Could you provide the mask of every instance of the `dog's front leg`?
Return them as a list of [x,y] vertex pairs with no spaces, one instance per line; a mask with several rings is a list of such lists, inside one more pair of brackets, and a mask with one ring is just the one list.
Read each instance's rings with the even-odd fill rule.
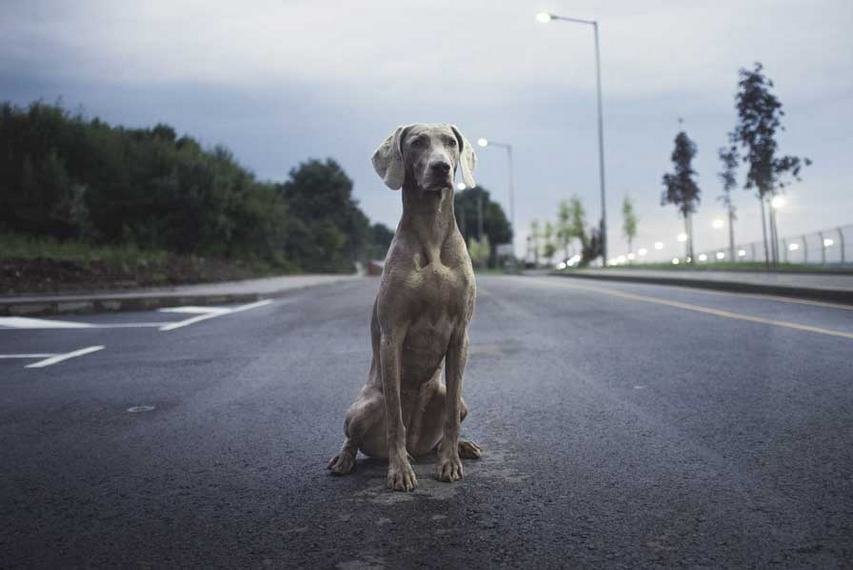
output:
[[442,481],[454,481],[463,478],[463,469],[459,454],[459,441],[461,418],[461,401],[463,378],[463,373],[467,362],[468,348],[468,340],[467,327],[462,326],[452,334],[446,357],[445,377],[446,381],[446,397],[445,401],[446,413],[443,436],[438,449],[437,478]]
[[394,333],[383,331],[381,335],[380,348],[380,360],[384,398],[386,409],[386,430],[389,465],[387,477],[387,483],[390,488],[401,491],[410,491],[414,489],[417,483],[416,477],[407,456],[406,445],[406,429],[403,422],[400,395],[402,348],[405,331],[396,330]]

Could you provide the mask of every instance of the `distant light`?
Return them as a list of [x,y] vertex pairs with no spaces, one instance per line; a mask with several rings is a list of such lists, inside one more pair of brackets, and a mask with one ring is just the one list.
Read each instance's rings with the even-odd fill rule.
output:
[[716,257],[717,260],[721,260],[725,259],[726,256],[724,252],[717,252],[715,257]]
[[653,247],[654,247],[655,250],[662,250],[664,246],[663,242],[658,241],[656,242],[655,242]]
[[687,256],[685,260],[687,263],[691,263],[692,261],[692,257],[688,256]]
[[627,253],[627,259],[630,260],[634,260],[636,257],[637,256],[633,253],[629,253],[628,255]]
[[680,263],[680,259],[678,257],[674,257],[672,260],[672,264],[674,265],[678,265]]
[[724,225],[724,221],[721,219],[717,218],[712,221],[712,227],[715,229],[721,229]]
[[489,142],[486,138],[479,138],[477,142],[477,143],[479,146],[484,148],[488,146]]
[[791,251],[795,251],[799,250],[799,246],[800,247],[798,243],[791,243],[789,246],[789,250]]
[[771,206],[775,209],[779,209],[785,206],[786,202],[785,198],[781,195],[777,195],[772,198],[771,202]]
[[645,248],[639,248],[637,253],[638,253],[639,256],[645,256],[648,252],[649,251]]
[[737,253],[738,256],[741,257],[745,257],[746,255],[746,251],[743,249],[739,249]]
[[699,254],[698,259],[701,262],[707,261],[708,257],[706,254],[702,253],[703,254]]
[[608,260],[608,265],[616,265],[617,263],[617,262],[616,258],[610,258],[612,259]]
[[572,266],[578,263],[581,259],[581,258],[580,254],[576,254],[567,260],[567,265]]
[[536,20],[540,23],[546,23],[550,22],[553,18],[553,17],[550,13],[546,12],[540,12],[536,14]]
[[617,263],[622,264],[624,264],[626,261],[626,257],[625,255],[621,255],[616,258]]
[[559,270],[563,270],[566,269],[567,266],[565,262],[561,262],[555,267]]
[[688,237],[686,233],[682,232],[677,235],[677,241],[682,243],[687,241]]
[[465,190],[467,187],[465,183],[463,182],[458,182],[456,186],[457,190]]
[[831,247],[833,244],[834,246],[834,240],[830,238],[825,238],[823,241],[824,248],[825,247]]

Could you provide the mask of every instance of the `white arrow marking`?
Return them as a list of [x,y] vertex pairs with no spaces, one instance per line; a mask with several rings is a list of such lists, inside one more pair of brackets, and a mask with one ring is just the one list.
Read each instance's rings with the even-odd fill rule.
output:
[[270,304],[272,300],[267,299],[240,306],[233,309],[210,307],[179,307],[168,309],[163,309],[163,311],[176,312],[181,312],[193,314],[197,314],[197,316],[191,318],[161,326],[159,330],[165,332],[175,330],[184,327],[206,320],[225,315],[249,310]]
[[105,347],[101,345],[96,346],[92,346],[67,353],[54,355],[34,363],[27,365],[26,368],[41,368],[53,365],[66,360],[99,351],[104,349]]

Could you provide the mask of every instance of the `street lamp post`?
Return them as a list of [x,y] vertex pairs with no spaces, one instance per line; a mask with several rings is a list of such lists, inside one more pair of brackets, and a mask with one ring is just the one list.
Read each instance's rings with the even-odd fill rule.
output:
[[603,265],[607,266],[607,236],[606,213],[605,182],[604,151],[602,106],[602,97],[600,63],[599,33],[597,21],[565,17],[545,12],[539,12],[535,18],[541,23],[545,23],[556,20],[593,26],[595,53],[597,97],[597,115],[599,162],[599,171],[601,202],[601,216],[600,229],[601,233],[602,261]]
[[514,207],[514,185],[513,162],[512,145],[508,143],[504,143],[490,140],[481,137],[478,141],[478,145],[483,148],[491,146],[503,148],[507,151],[508,167],[508,192],[510,216],[510,222],[513,233],[513,256],[515,255],[514,245],[516,229]]

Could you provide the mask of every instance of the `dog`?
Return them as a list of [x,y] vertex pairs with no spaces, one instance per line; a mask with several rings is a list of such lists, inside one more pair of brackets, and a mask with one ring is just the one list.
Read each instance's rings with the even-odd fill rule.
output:
[[468,327],[473,314],[476,291],[472,264],[454,215],[454,183],[457,166],[467,187],[474,187],[473,171],[477,160],[472,147],[456,126],[445,124],[416,124],[397,127],[377,149],[371,159],[376,172],[393,191],[402,188],[403,213],[388,252],[371,318],[372,361],[367,382],[346,414],[344,429],[346,439],[340,451],[327,465],[333,474],[346,475],[353,470],[358,449],[370,457],[388,459],[387,486],[396,491],[412,491],[418,483],[408,455],[421,456],[437,451],[437,478],[441,481],[455,481],[463,478],[462,458],[475,459],[481,456],[481,447],[460,437],[460,426],[468,411],[462,396],[463,374],[468,356]]

